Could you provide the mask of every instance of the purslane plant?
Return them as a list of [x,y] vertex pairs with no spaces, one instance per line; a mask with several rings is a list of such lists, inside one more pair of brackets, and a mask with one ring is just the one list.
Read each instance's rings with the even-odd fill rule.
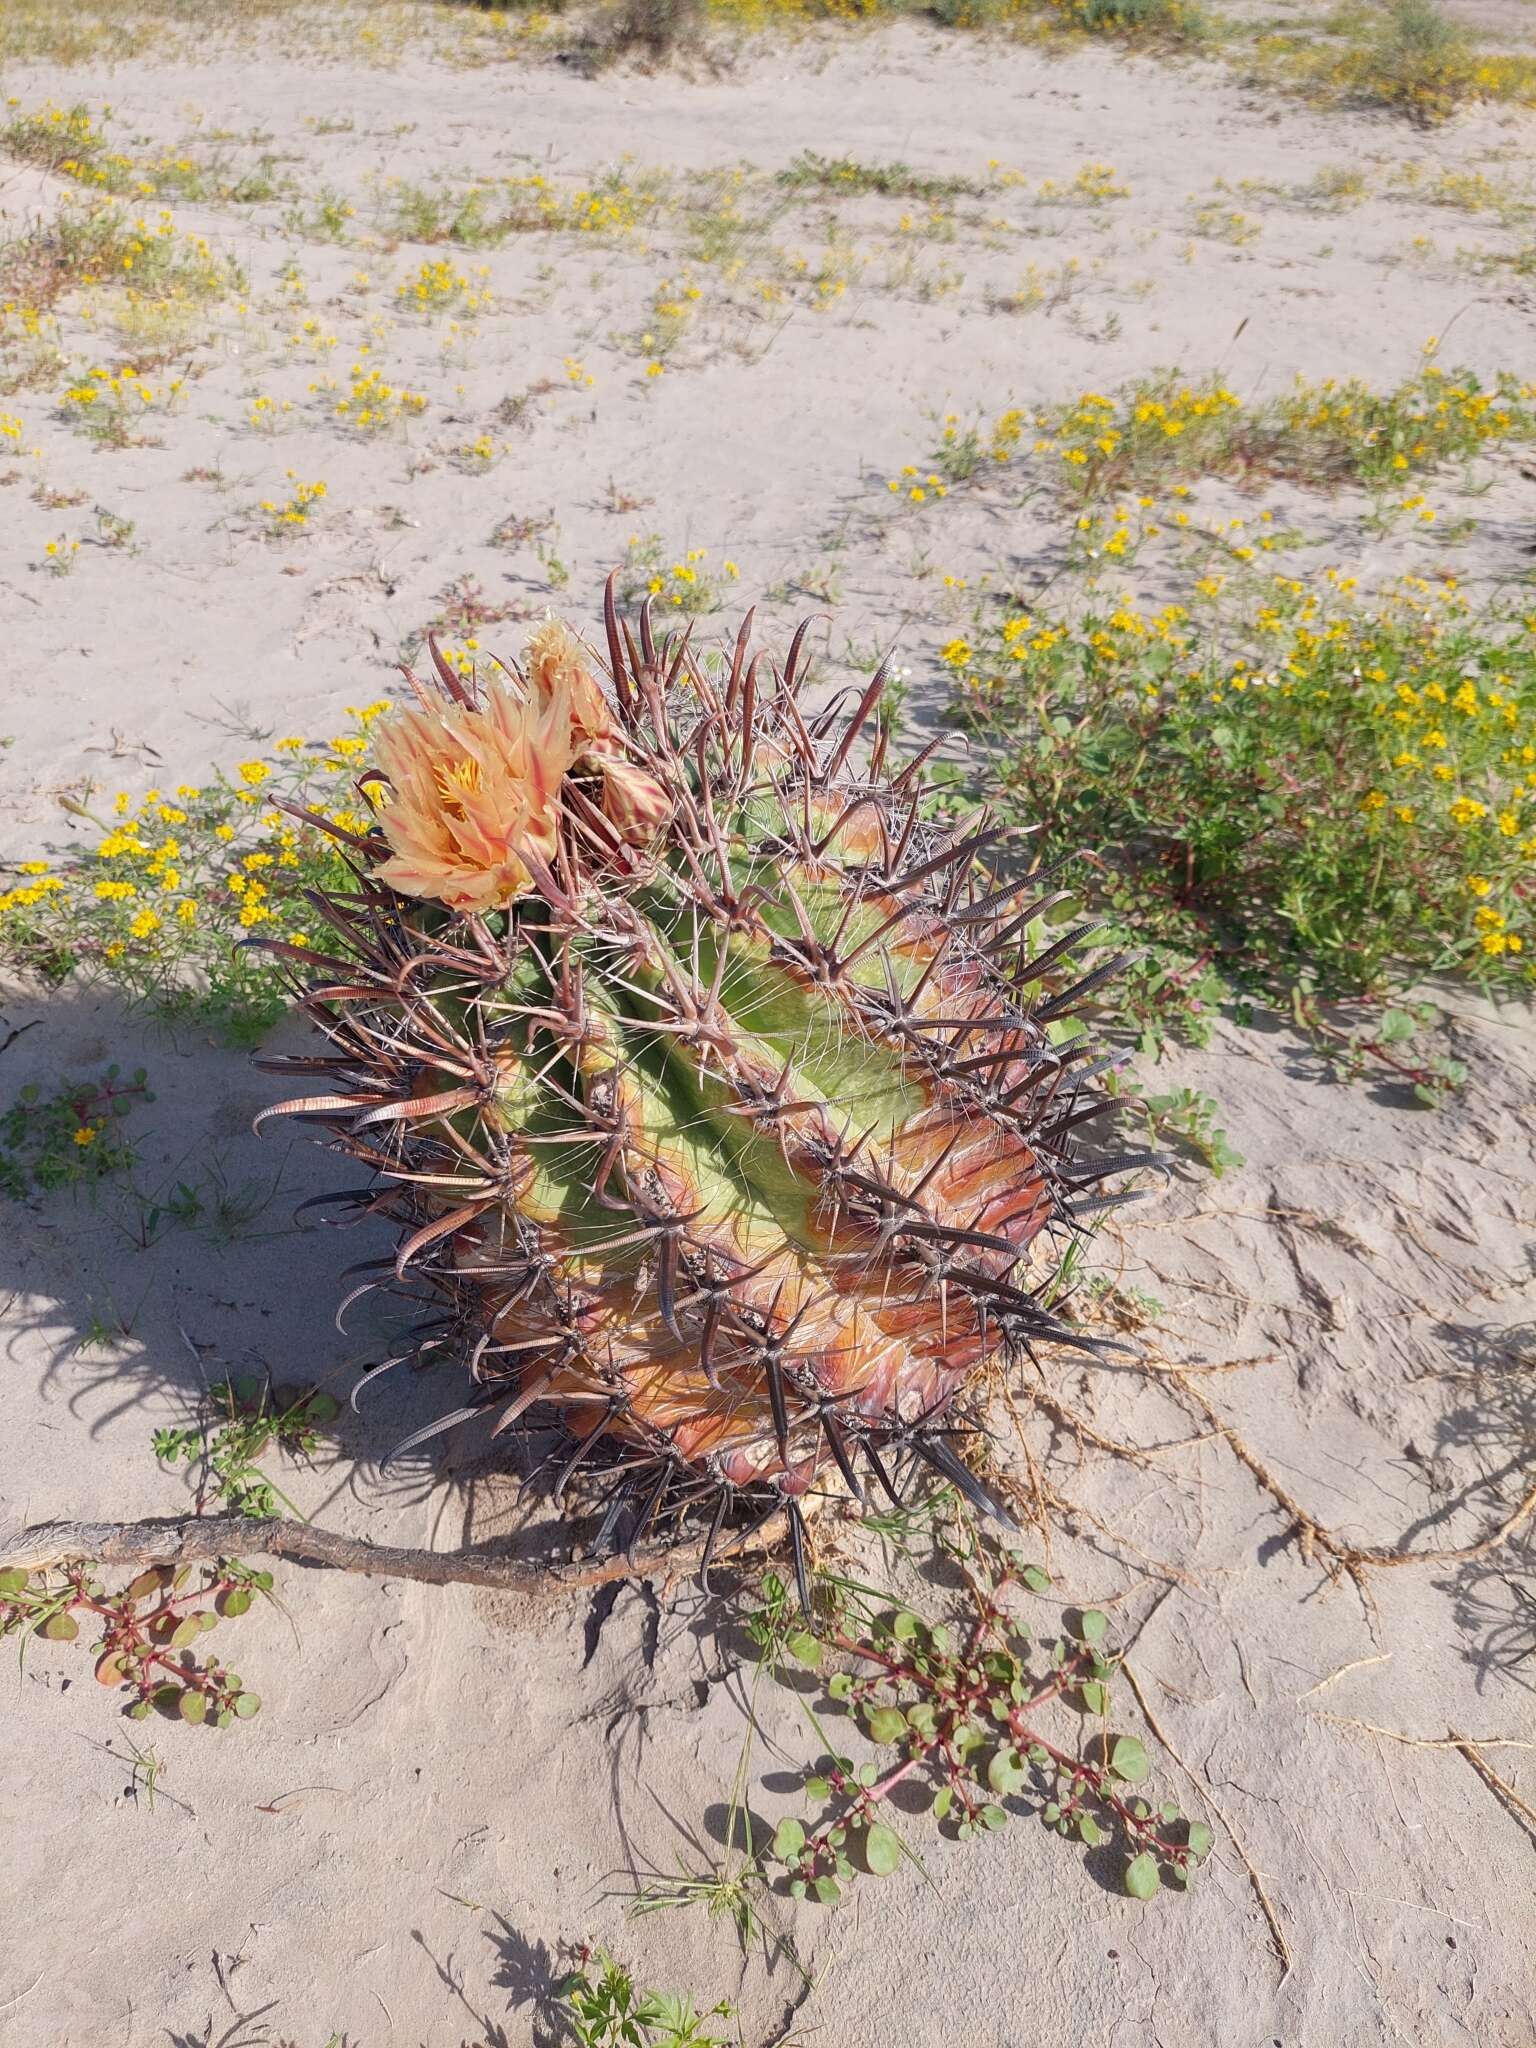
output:
[[0,1571],[0,1635],[18,1635],[24,1657],[30,1635],[49,1642],[76,1641],[84,1628],[96,1630],[97,1640],[90,1645],[97,1682],[126,1693],[125,1714],[136,1721],[156,1712],[193,1724],[226,1728],[259,1712],[260,1700],[226,1664],[211,1656],[199,1656],[195,1647],[221,1622],[247,1613],[257,1595],[271,1593],[272,1575],[230,1559],[199,1568],[154,1566],[116,1591],[109,1591],[98,1568],[83,1565],[34,1574],[17,1567]]
[[[892,1795],[902,1789],[902,1817],[925,1795],[930,1819],[959,1840],[1000,1830],[1023,1808],[1064,1837],[1118,1856],[1120,1880],[1131,1897],[1150,1900],[1164,1883],[1182,1886],[1209,1852],[1213,1838],[1208,1825],[1145,1791],[1152,1764],[1139,1736],[1114,1729],[1111,1695],[1120,1660],[1109,1643],[1109,1619],[1098,1609],[1079,1612],[1072,1628],[1038,1639],[1016,1610],[1019,1594],[1049,1592],[1048,1575],[1016,1555],[971,1546],[962,1559],[971,1611],[954,1625],[922,1617],[877,1588],[838,1575],[818,1575],[820,1604],[813,1630],[794,1621],[783,1584],[771,1576],[750,1631],[766,1657],[793,1660],[821,1675],[827,1705],[809,1718],[827,1749],[803,1783],[812,1818],[784,1817],[775,1831],[768,1860],[783,1866],[790,1894],[832,1904],[860,1873],[886,1877],[918,1857],[899,1828]],[[859,1760],[845,1751],[872,1746],[878,1755]]]

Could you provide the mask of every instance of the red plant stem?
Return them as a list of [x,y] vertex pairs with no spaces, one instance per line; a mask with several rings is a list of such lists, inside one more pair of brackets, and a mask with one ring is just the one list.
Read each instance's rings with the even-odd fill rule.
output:
[[[986,1683],[949,1690],[933,1674],[921,1672],[874,1646],[838,1632],[828,1638],[832,1646],[880,1667],[885,1677],[913,1684],[943,1696],[951,1715],[950,1728],[919,1739],[921,1747],[870,1786],[860,1785],[840,1769],[828,1774],[836,1791],[850,1800],[850,1807],[807,1840],[798,1860],[813,1866],[830,1852],[829,1836],[855,1814],[866,1818],[902,1781],[941,1751],[949,1780],[971,1820],[978,1809],[960,1781],[965,1767],[949,1743],[955,1721],[991,1697]],[[1041,1748],[1068,1778],[1073,1790],[1065,1804],[1072,1807],[1082,1785],[1115,1813],[1135,1842],[1152,1843],[1163,1856],[1182,1863],[1185,1846],[1162,1838],[1151,1819],[1138,1816],[1107,1784],[1107,1771],[1068,1754],[1038,1735],[1028,1724],[1027,1716],[1065,1691],[1079,1676],[1091,1653],[1079,1649],[1028,1698],[1010,1709],[1008,1729],[1020,1748]],[[967,1658],[976,1654],[987,1630],[1003,1618],[991,1602],[972,1630]]]
[[[184,1684],[207,1694],[219,1695],[221,1689],[212,1673],[178,1664],[174,1654],[157,1648],[147,1640],[148,1631],[173,1615],[178,1602],[218,1596],[239,1582],[222,1577],[190,1592],[168,1594],[151,1613],[141,1616],[128,1613],[122,1606],[96,1600],[76,1582],[70,1608],[80,1607],[108,1621],[106,1655],[130,1652],[141,1666],[160,1666]],[[144,1684],[141,1670],[140,1697],[146,1697],[150,1688]]]
[[[837,1633],[827,1638],[832,1646],[880,1665],[889,1675],[924,1687],[931,1692],[939,1692],[943,1689],[932,1675],[920,1672],[870,1645]],[[1026,1701],[1020,1704],[1016,1711],[1029,1711],[1059,1696],[1074,1680],[1081,1669],[1087,1652],[1076,1651],[1051,1680],[1047,1681]],[[986,1687],[980,1686],[953,1695],[957,1705],[974,1703],[987,1697]]]
[[110,1080],[97,1087],[84,1088],[70,1100],[70,1108],[82,1125],[101,1107],[121,1098],[144,1095],[147,1091],[143,1084],[131,1083],[120,1086]]
[[[1375,1039],[1361,1039],[1353,1042],[1354,1049],[1368,1054],[1416,1085],[1429,1085],[1434,1077],[1428,1068],[1408,1066],[1398,1061]],[[1315,1028],[1326,1036],[1336,1039],[1347,1047],[1352,1043],[1347,1033],[1328,1023],[1313,1007],[1312,1022]]]
[[[1086,1784],[1095,1797],[1114,1811],[1138,1841],[1151,1841],[1165,1855],[1176,1861],[1183,1859],[1184,1845],[1168,1841],[1159,1835],[1151,1818],[1137,1816],[1118,1795],[1106,1787],[1106,1772],[1058,1749],[1022,1723],[1023,1708],[1017,1708],[1010,1715],[1009,1726],[1019,1744],[1039,1746],[1069,1776],[1073,1785]],[[1075,1803],[1075,1791],[1072,1799],[1065,1804]]]
[[1407,1066],[1396,1060],[1375,1040],[1362,1040],[1359,1048],[1367,1052],[1392,1069],[1417,1085],[1426,1085],[1434,1078],[1427,1068]]

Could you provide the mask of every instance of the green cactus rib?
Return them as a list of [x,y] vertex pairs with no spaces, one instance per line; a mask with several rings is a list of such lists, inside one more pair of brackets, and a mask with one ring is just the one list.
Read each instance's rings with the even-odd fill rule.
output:
[[[891,773],[883,726],[861,765],[857,746],[879,703],[879,673],[853,707],[807,719],[799,704],[803,628],[780,669],[750,654],[750,614],[718,685],[679,641],[657,644],[648,607],[635,634],[618,619],[610,581],[605,611],[615,735],[561,786],[558,850],[524,900],[477,914],[399,895],[377,876],[383,836],[358,839],[356,889],[310,901],[337,938],[333,951],[275,944],[303,1005],[332,1043],[327,1055],[270,1063],[325,1087],[273,1108],[320,1122],[372,1177],[338,1203],[400,1225],[396,1256],[377,1269],[441,1311],[424,1345],[469,1363],[470,1401],[401,1449],[482,1408],[498,1409],[497,1429],[564,1428],[556,1482],[611,1466],[598,1540],[636,1540],[658,1516],[700,1505],[722,1517],[788,1505],[797,1561],[804,1551],[798,1503],[809,1491],[898,1487],[911,1468],[937,1469],[989,1510],[1005,1512],[954,1450],[990,1366],[1045,1340],[1097,1349],[1041,1298],[1083,1216],[1120,1198],[1104,1184],[1137,1162],[1081,1152],[1086,1131],[1112,1108],[1081,1012],[1120,963],[1069,980],[1068,960],[1095,928],[1059,934],[1044,921],[1065,899],[1040,869],[1000,877],[1005,835],[985,821],[947,834],[923,822],[922,760]],[[665,794],[664,823],[638,847],[603,825],[601,773],[620,751],[629,771]],[[440,662],[442,687],[464,702],[464,683]]]

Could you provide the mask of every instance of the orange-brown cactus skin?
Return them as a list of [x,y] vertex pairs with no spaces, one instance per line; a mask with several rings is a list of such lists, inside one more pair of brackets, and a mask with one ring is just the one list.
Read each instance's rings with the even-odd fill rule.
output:
[[606,673],[563,627],[542,627],[521,671],[477,688],[438,663],[442,696],[383,725],[371,777],[379,827],[361,842],[356,893],[314,902],[339,938],[333,953],[281,946],[333,1051],[297,1064],[326,1088],[277,1108],[322,1121],[376,1178],[342,1199],[402,1223],[395,1273],[427,1284],[451,1312],[432,1347],[462,1353],[473,1383],[469,1404],[410,1442],[483,1407],[499,1410],[495,1428],[564,1426],[558,1493],[577,1467],[617,1466],[599,1541],[696,1502],[713,1506],[712,1535],[732,1502],[793,1504],[812,1489],[894,1489],[905,1471],[926,1464],[995,1509],[951,1444],[985,1368],[1040,1341],[1080,1342],[1042,1300],[1065,1247],[1121,1162],[1079,1156],[1083,1132],[1109,1104],[1091,1085],[1101,1070],[1076,1014],[1118,962],[1068,985],[1067,958],[1090,928],[1058,934],[1046,921],[1062,902],[984,817],[950,830],[925,823],[922,760],[891,771],[876,677],[849,712],[801,710],[802,628],[781,669],[750,653],[750,616],[718,679],[640,618],[638,639],[618,620],[609,584]]

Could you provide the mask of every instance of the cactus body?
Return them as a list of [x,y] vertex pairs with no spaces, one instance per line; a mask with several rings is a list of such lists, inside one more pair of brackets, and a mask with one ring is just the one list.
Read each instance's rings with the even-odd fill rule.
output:
[[340,939],[333,952],[281,946],[332,1051],[298,1065],[325,1088],[278,1107],[322,1122],[376,1178],[341,1200],[400,1219],[395,1271],[446,1309],[428,1345],[462,1354],[473,1384],[461,1416],[496,1407],[497,1427],[564,1424],[557,1490],[579,1469],[615,1468],[599,1540],[642,1532],[660,1512],[702,1503],[717,1531],[731,1503],[791,1506],[812,1489],[899,1489],[903,1472],[925,1463],[995,1507],[954,1449],[964,1395],[994,1362],[1040,1339],[1077,1341],[1040,1298],[1085,1210],[1103,1204],[1107,1163],[1080,1155],[1084,1127],[1108,1105],[1092,1086],[1100,1066],[1075,1015],[1115,962],[1068,986],[1064,963],[1087,929],[1057,936],[1044,921],[1061,900],[1040,874],[998,879],[1009,835],[978,819],[952,831],[924,823],[922,762],[889,771],[875,679],[856,704],[808,717],[798,702],[803,628],[781,670],[749,652],[750,620],[715,678],[641,619],[638,644],[607,601],[608,681],[564,628],[546,626],[509,682],[475,686],[438,661],[440,693],[379,729],[375,831],[356,841],[356,893],[313,902]]

